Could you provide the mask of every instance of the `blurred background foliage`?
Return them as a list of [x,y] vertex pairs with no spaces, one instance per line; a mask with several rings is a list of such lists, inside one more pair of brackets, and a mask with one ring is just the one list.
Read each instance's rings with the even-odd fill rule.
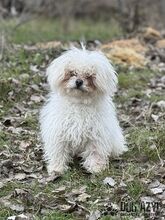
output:
[[142,1],[132,0],[102,0],[98,1],[94,0],[30,0],[0,0],[0,27],[1,33],[5,31],[9,39],[16,43],[32,43],[40,41],[57,40],[62,40],[66,41],[71,40],[79,40],[83,38],[90,40],[96,39],[101,40],[109,40],[113,37],[117,37],[123,34],[131,33],[147,26],[151,26],[157,29],[162,29],[165,25],[165,0],[146,0]]

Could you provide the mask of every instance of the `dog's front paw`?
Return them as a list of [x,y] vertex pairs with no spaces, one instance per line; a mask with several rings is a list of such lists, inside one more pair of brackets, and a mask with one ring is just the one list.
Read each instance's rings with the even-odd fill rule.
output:
[[61,164],[61,166],[53,164],[53,165],[48,164],[47,169],[49,175],[51,176],[53,174],[62,175],[68,168],[68,166],[63,166],[65,165],[62,166]]
[[60,178],[61,176],[61,174],[60,173],[52,172],[51,171],[51,175],[50,173],[48,177],[47,176],[46,182],[53,182]]
[[98,173],[106,169],[106,161],[104,160],[98,160],[93,158],[91,159],[92,158],[87,158],[83,164],[83,166],[88,172],[93,173]]

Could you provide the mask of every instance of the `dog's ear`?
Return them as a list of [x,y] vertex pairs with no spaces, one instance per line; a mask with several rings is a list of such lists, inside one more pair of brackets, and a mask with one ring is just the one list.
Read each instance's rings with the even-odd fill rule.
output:
[[108,94],[108,95],[112,97],[117,90],[117,82],[118,84],[117,74],[114,69],[110,62],[105,56],[103,53],[99,52],[94,53],[96,54],[93,54],[95,61],[96,61],[97,71],[96,83],[98,88],[103,92]]
[[106,58],[107,62],[107,65],[105,65],[105,70],[107,73],[107,89],[110,96],[114,96],[114,95],[117,90],[118,79],[117,74],[109,60]]
[[58,87],[64,76],[64,74],[65,60],[63,56],[61,56],[57,58],[48,66],[46,73],[48,82],[52,91],[55,91],[57,87]]

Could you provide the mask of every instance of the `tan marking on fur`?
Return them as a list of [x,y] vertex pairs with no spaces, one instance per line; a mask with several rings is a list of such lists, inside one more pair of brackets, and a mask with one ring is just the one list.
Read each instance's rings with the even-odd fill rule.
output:
[[61,84],[66,84],[68,80],[72,77],[76,75],[76,72],[72,71],[67,71],[66,70],[65,75],[62,81],[61,80]]
[[92,88],[94,91],[96,88],[96,87],[94,83],[95,75],[90,75],[92,76],[88,76],[86,79],[88,83],[88,87]]

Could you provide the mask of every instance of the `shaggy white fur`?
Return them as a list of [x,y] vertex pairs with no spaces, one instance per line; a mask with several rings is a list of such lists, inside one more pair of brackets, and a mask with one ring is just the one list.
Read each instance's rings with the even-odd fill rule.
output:
[[90,173],[99,172],[104,169],[108,164],[108,158],[112,155],[119,155],[127,150],[124,138],[116,116],[115,108],[112,99],[113,95],[116,90],[117,80],[117,76],[112,66],[104,55],[100,52],[77,49],[78,48],[73,48],[62,55],[53,61],[47,70],[47,75],[51,90],[48,100],[41,110],[40,119],[41,129],[41,133],[44,144],[45,160],[46,158],[48,171],[49,175],[53,172],[62,173],[68,168],[68,165],[74,155],[82,156],[82,164]]

